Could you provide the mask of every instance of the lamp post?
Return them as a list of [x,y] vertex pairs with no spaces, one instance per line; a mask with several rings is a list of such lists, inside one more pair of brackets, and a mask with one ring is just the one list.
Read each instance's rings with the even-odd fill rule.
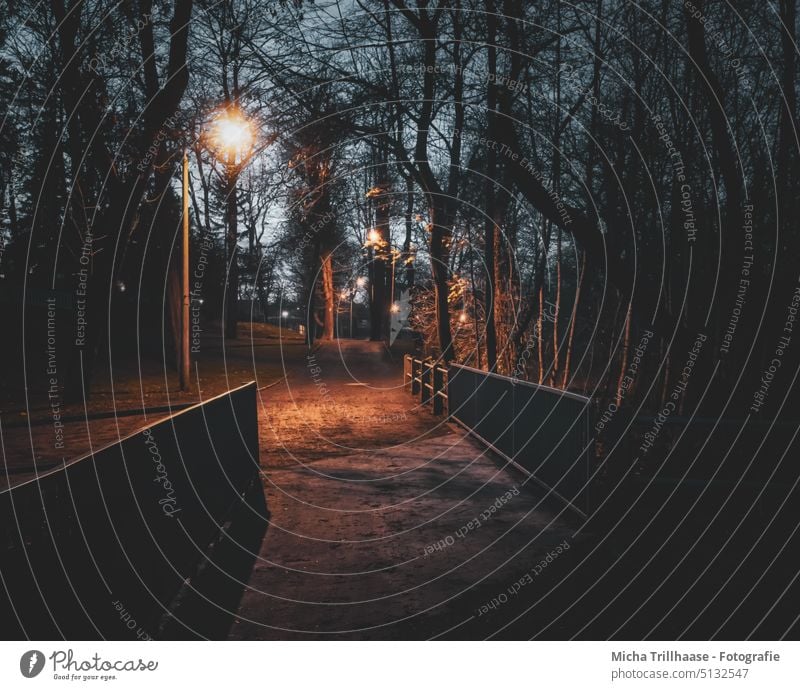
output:
[[[251,125],[237,108],[229,108],[213,121],[212,143],[215,148],[225,153],[226,161],[227,220],[228,224],[227,245],[230,262],[228,298],[226,302],[226,315],[225,336],[236,339],[237,324],[236,311],[238,300],[238,266],[236,256],[236,247],[238,238],[236,206],[236,182],[238,175],[235,156],[239,153],[244,154],[252,148],[254,137]],[[179,384],[182,391],[190,391],[190,347],[189,343],[190,323],[189,257],[190,243],[189,220],[189,168],[188,151],[184,146],[182,164],[182,270],[181,339],[179,351]]]
[[180,387],[181,391],[188,391],[190,386],[189,309],[189,228],[188,153],[184,147],[182,166],[182,295],[181,324],[181,338],[179,376]]

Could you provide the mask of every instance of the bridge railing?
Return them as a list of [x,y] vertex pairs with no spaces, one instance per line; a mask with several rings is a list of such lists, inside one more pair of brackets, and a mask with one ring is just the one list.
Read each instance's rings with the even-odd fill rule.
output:
[[120,441],[0,493],[0,573],[4,587],[0,592],[0,624],[4,633],[42,639],[153,638],[169,618],[179,594],[203,566],[233,520],[252,508],[247,498],[261,494],[259,469],[256,385],[251,383],[147,426]]
[[404,361],[404,384],[409,387],[412,395],[419,397],[420,404],[431,406],[433,414],[438,415],[445,414],[448,407],[448,394],[447,390],[448,368],[431,359],[421,359],[406,354]]
[[412,393],[418,393],[422,404],[441,399],[443,408],[438,411],[434,402],[434,413],[446,412],[450,420],[457,422],[496,453],[526,474],[581,517],[586,518],[591,513],[593,499],[592,492],[596,463],[593,433],[595,408],[590,398],[550,387],[531,383],[457,364],[446,367],[407,356],[405,371]]

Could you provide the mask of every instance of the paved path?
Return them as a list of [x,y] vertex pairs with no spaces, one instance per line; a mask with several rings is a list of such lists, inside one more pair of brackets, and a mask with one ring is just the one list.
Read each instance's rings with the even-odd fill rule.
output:
[[543,506],[538,495],[522,485],[522,479],[504,469],[464,432],[419,408],[401,384],[401,363],[391,361],[380,344],[350,341],[328,344],[303,366],[290,370],[285,383],[262,392],[261,436],[262,460],[270,521],[229,635],[234,639],[424,639],[447,633],[458,637],[463,622],[466,636],[480,635],[480,620],[490,618],[486,605],[572,534],[574,529]]

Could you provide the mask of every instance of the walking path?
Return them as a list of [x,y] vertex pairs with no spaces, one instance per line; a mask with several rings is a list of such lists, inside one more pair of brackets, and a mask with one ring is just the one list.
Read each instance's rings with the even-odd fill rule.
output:
[[402,369],[378,342],[342,341],[325,345],[300,366],[287,371],[286,382],[262,392],[261,429],[262,464],[270,521],[230,632],[231,639],[424,639],[444,634],[457,637],[463,624],[471,637],[500,602],[493,600],[573,534],[575,529],[542,505],[539,496],[484,452],[483,448],[459,429],[431,415],[402,388]]

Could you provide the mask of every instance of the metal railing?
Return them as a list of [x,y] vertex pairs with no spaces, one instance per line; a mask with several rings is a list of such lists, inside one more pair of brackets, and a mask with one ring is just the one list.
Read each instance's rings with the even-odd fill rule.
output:
[[446,414],[448,406],[448,394],[447,390],[448,368],[431,359],[421,359],[406,355],[404,359],[404,383],[411,388],[411,394],[419,397],[421,404],[431,406],[433,414],[437,415]]
[[0,493],[0,574],[4,586],[0,591],[0,622],[4,633],[42,639],[122,639],[157,635],[180,593],[203,565],[234,519],[252,508],[249,501],[261,491],[259,468],[256,386],[253,382],[143,428],[120,441]]
[[596,466],[593,430],[595,408],[590,398],[550,387],[527,382],[457,364],[445,368],[430,361],[407,356],[404,371],[406,383],[423,404],[432,402],[434,414],[447,414],[448,419],[461,425],[496,453],[530,477],[584,520],[591,512],[593,496],[591,492]]

